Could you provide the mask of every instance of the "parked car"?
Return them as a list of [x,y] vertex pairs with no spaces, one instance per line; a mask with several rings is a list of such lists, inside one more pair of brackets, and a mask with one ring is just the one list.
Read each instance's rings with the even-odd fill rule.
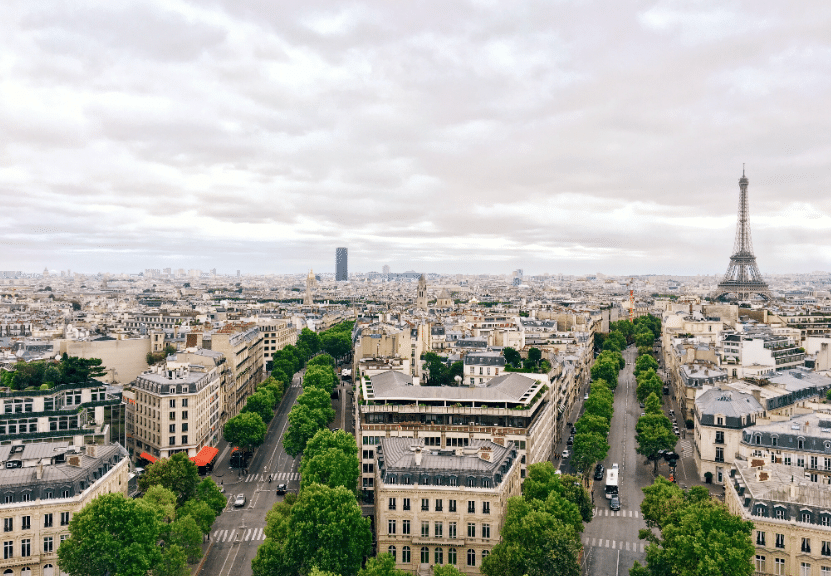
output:
[[594,477],[595,480],[601,480],[604,478],[605,468],[602,463],[598,463],[595,470]]
[[234,502],[233,506],[236,507],[240,507],[245,506],[247,500],[245,495],[243,494],[238,494],[235,499]]
[[278,485],[276,491],[277,495],[282,495],[286,493],[287,489],[287,488],[286,484],[282,483]]
[[610,506],[611,510],[615,511],[619,511],[621,506],[619,495],[613,495],[611,499],[610,500]]
[[584,395],[584,400],[588,400],[589,398],[589,394],[587,391]]
[[670,419],[671,417],[672,419],[675,415],[675,414],[674,410],[670,409],[669,412]]
[[567,445],[569,446],[573,445],[574,441],[574,436],[572,435],[573,436],[569,436],[567,440]]
[[567,449],[565,449],[562,453],[562,458],[565,459],[569,457],[570,455],[570,451]]
[[645,404],[643,402],[639,402],[639,406],[642,410],[643,409],[645,408]]

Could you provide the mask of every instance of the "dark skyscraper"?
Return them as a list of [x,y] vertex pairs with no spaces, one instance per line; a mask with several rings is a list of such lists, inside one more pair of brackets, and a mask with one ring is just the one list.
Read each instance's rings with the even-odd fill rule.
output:
[[336,281],[348,281],[348,249],[345,247],[338,247],[336,250]]

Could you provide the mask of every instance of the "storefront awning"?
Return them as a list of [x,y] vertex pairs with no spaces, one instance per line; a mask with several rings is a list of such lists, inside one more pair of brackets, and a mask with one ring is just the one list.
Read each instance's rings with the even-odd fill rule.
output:
[[196,456],[190,458],[197,466],[202,467],[208,465],[216,456],[219,452],[217,448],[209,446],[204,446]]
[[157,461],[157,458],[151,455],[146,452],[142,452],[139,457],[142,458],[149,461],[149,462],[154,463]]

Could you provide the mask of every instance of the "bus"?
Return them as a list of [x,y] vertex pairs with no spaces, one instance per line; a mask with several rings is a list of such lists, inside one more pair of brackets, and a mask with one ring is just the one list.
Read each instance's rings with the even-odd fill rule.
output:
[[619,491],[619,469],[617,464],[613,464],[611,468],[607,470],[605,489],[605,495],[606,499],[611,499],[613,495],[618,495]]

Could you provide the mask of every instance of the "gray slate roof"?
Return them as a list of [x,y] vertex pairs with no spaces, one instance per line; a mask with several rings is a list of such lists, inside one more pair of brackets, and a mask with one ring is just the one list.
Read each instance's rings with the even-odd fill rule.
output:
[[527,374],[509,373],[492,378],[485,385],[476,387],[430,386],[413,386],[412,376],[393,371],[387,371],[371,377],[371,382],[374,395],[367,398],[375,401],[392,400],[444,400],[448,402],[463,401],[522,402],[530,402],[532,395],[528,394],[540,381]]

